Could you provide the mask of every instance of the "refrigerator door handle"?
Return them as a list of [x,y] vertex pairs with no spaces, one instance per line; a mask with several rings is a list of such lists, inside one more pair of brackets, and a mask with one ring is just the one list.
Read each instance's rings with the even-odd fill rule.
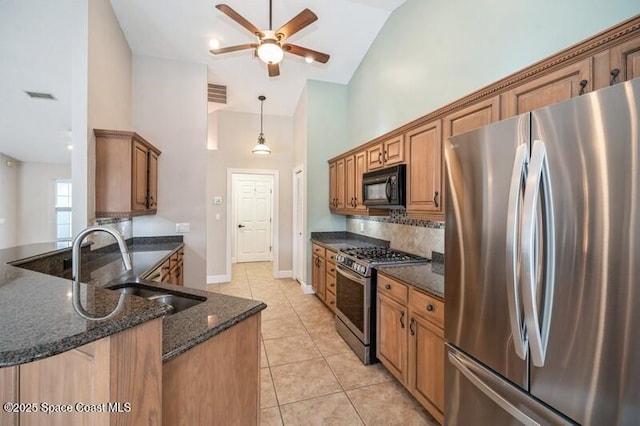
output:
[[524,144],[517,147],[509,191],[508,206],[506,248],[506,285],[511,333],[516,354],[521,359],[526,359],[528,344],[525,329],[523,325],[521,308],[517,266],[518,260],[519,221],[520,213],[520,200],[522,196],[523,181],[526,179],[527,165],[529,163],[528,146]]
[[467,363],[452,352],[448,352],[448,357],[451,364],[457,369],[480,391],[500,407],[525,426],[540,426],[540,424],[520,410],[499,394],[488,385],[479,377],[466,365]]
[[[548,342],[553,303],[553,296],[555,280],[555,238],[553,202],[550,176],[545,144],[540,140],[533,140],[529,172],[525,189],[525,196],[523,208],[522,233],[522,273],[523,305],[525,316],[525,324],[530,347],[530,352],[533,365],[537,367],[544,366]],[[544,272],[542,306],[539,319],[536,298],[538,278],[536,248],[538,246],[537,219],[536,211],[541,191],[542,193],[542,215],[544,230]]]

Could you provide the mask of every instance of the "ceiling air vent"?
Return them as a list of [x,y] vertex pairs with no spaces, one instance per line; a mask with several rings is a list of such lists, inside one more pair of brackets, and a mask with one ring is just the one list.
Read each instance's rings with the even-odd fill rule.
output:
[[208,101],[211,102],[225,104],[227,103],[227,87],[223,85],[208,84]]
[[50,93],[34,92],[26,91],[24,92],[32,98],[42,99],[55,100],[57,99]]

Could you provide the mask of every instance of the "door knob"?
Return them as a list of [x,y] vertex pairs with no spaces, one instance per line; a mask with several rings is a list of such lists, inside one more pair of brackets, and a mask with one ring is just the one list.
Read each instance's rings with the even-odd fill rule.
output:
[[243,228],[246,226],[241,224],[240,224],[239,223],[238,228]]

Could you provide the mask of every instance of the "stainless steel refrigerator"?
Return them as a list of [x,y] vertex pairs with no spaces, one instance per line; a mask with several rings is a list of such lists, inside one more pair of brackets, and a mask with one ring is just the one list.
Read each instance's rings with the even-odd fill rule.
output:
[[447,197],[445,239],[445,291],[446,387],[445,422],[449,425],[545,425],[554,424],[611,425],[640,425],[640,78],[484,127],[449,139],[445,145]]

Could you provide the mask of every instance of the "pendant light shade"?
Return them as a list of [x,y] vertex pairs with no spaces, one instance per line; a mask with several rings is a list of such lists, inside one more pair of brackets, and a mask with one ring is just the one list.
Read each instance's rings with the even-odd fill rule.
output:
[[257,143],[251,152],[254,154],[264,155],[271,154],[271,150],[269,148],[266,144],[266,141],[263,132],[263,103],[267,98],[262,95],[257,98],[261,101],[260,125],[260,132]]

